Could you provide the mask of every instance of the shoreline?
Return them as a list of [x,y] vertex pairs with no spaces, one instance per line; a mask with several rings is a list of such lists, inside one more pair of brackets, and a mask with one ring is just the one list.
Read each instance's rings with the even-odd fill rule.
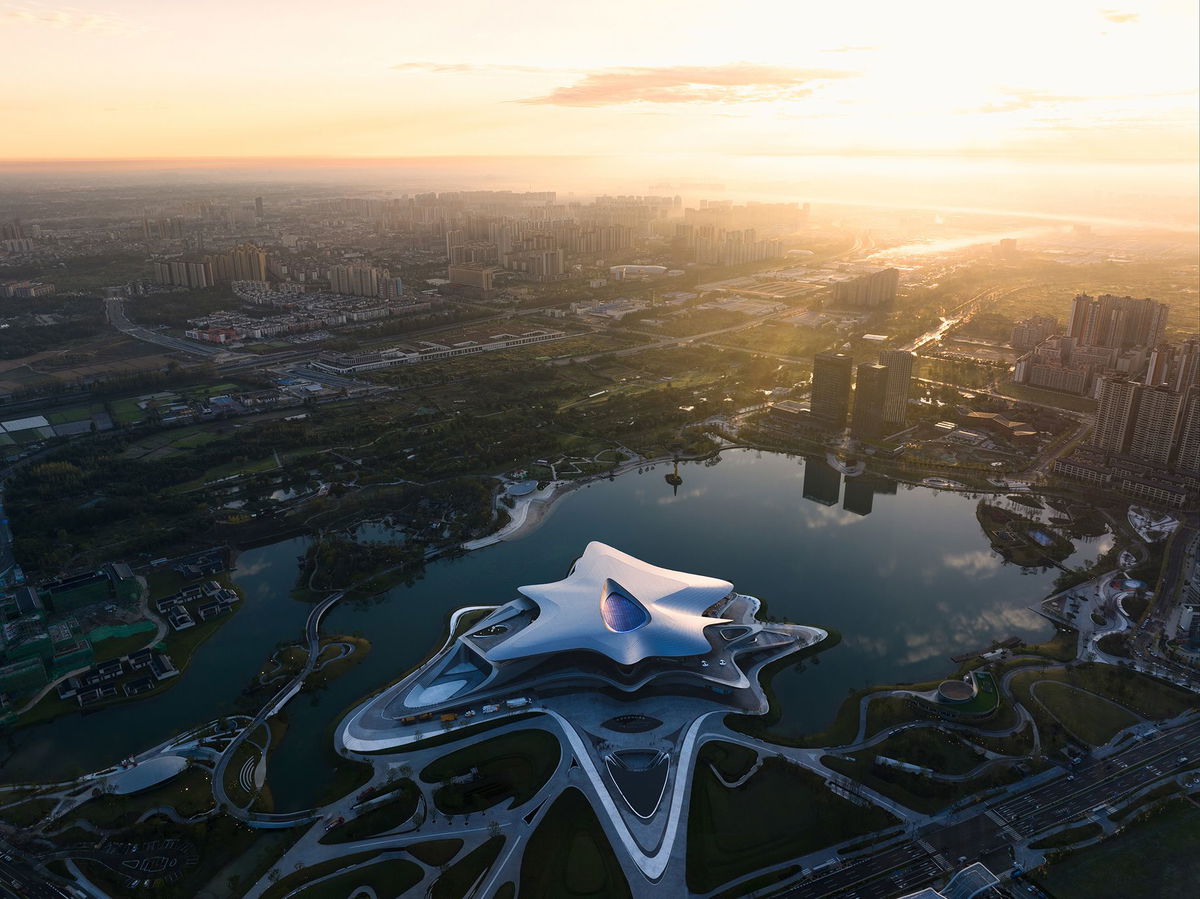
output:
[[[558,501],[576,490],[600,481],[613,479],[634,469],[666,464],[701,461],[729,450],[748,450],[784,455],[802,454],[773,448],[743,443],[735,443],[722,446],[702,456],[683,457],[663,456],[652,459],[638,459],[627,462],[605,474],[593,475],[575,480],[551,482],[546,488],[524,497],[518,498],[511,512],[510,522],[490,535],[459,544],[463,551],[469,552],[507,541],[520,539],[536,531],[549,516]],[[952,487],[924,483],[925,479],[911,479],[889,473],[883,476],[896,481],[935,490],[997,494],[1011,491],[992,485],[985,489],[958,484]]]
[[460,545],[463,550],[468,552],[506,541],[518,539],[533,534],[549,516],[557,502],[574,491],[598,481],[609,480],[636,468],[651,466],[661,463],[673,461],[672,457],[661,457],[653,460],[637,459],[627,462],[605,474],[588,476],[577,480],[552,482],[545,488],[526,497],[519,498],[511,511],[511,519],[509,523],[492,534]]

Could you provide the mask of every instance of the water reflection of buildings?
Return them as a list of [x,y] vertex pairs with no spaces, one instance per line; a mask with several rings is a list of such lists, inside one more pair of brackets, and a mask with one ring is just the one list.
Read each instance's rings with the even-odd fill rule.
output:
[[841,498],[844,510],[862,516],[870,515],[873,508],[873,499],[876,494],[896,495],[898,483],[890,479],[867,474],[846,478],[844,496],[842,492],[842,473],[821,458],[806,456],[803,489],[803,498],[828,506],[836,506]]
[[841,491],[841,472],[829,465],[823,458],[806,456],[803,486],[803,498],[828,506],[837,505]]
[[864,475],[853,478],[847,478],[845,488],[843,500],[843,508],[847,511],[863,516],[869,515],[873,508],[873,497],[877,494],[895,495],[897,491],[897,483],[891,479]]

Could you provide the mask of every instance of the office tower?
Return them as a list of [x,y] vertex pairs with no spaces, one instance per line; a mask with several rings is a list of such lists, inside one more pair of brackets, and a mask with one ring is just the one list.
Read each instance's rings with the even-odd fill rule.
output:
[[850,404],[850,397],[853,374],[853,359],[844,353],[822,353],[814,357],[811,403],[811,413],[816,420],[833,428],[840,429],[845,427]]
[[1107,452],[1121,454],[1127,451],[1137,404],[1137,383],[1122,377],[1108,377],[1101,380],[1095,426],[1091,441],[1093,446]]
[[863,363],[858,366],[851,429],[852,436],[865,441],[878,441],[884,435],[884,412],[888,375],[888,367],[877,363]]
[[1200,475],[1200,384],[1190,387],[1184,397],[1182,404],[1178,446],[1175,462],[1175,468],[1187,474]]
[[1169,309],[1167,305],[1148,298],[1118,297],[1106,294],[1096,298],[1083,294],[1074,298],[1067,335],[1074,337],[1080,345],[1111,347],[1125,349],[1135,346],[1152,346],[1161,342]]
[[828,506],[837,505],[841,490],[841,473],[827,463],[824,459],[806,456],[803,484],[803,498]]
[[913,353],[901,350],[886,350],[880,354],[879,362],[888,368],[884,411],[884,421],[890,424],[904,425],[906,421],[911,379],[915,357]]
[[263,198],[259,196],[254,199],[256,219],[262,220],[264,213]]
[[1139,386],[1136,407],[1130,438],[1129,455],[1165,467],[1169,460],[1175,437],[1181,402],[1181,397],[1163,385],[1155,387]]

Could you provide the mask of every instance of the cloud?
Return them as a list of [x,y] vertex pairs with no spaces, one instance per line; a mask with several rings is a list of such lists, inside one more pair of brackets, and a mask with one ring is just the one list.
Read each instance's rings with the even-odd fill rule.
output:
[[1061,95],[1033,89],[1015,88],[1004,88],[1001,92],[1005,95],[1004,99],[979,107],[973,111],[987,113],[1002,113],[1029,109],[1042,106],[1082,102],[1094,98],[1072,95]]
[[713,103],[758,102],[792,99],[809,95],[824,82],[855,76],[856,72],[832,69],[810,69],[739,62],[715,66],[641,67],[599,70],[587,73],[575,83],[557,88],[548,94],[519,101],[526,104],[589,107],[639,103]]
[[1141,18],[1138,13],[1129,13],[1111,9],[1105,9],[1100,11],[1100,15],[1108,21],[1115,24],[1122,24],[1136,22]]
[[140,34],[147,30],[144,26],[135,24],[116,15],[103,12],[90,11],[68,6],[52,7],[34,3],[0,5],[0,24],[8,23],[67,30],[101,33],[112,35],[123,35]]
[[578,70],[562,69],[523,65],[452,63],[421,62],[407,62],[391,66],[391,70],[402,71],[418,71],[442,74],[504,72],[533,74],[552,73],[567,73]]
[[992,552],[988,550],[979,550],[943,555],[943,564],[947,567],[973,577],[989,576],[999,570],[1001,566],[1001,560]]

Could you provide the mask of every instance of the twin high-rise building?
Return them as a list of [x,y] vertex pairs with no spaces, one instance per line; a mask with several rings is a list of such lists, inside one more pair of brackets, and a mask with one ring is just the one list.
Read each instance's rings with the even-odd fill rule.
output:
[[1111,454],[1137,459],[1160,468],[1173,467],[1185,472],[1200,472],[1200,386],[1191,386],[1185,394],[1174,391],[1166,384],[1149,386],[1127,377],[1102,378],[1099,390],[1096,423],[1091,443],[1095,448]]
[[1067,334],[1083,346],[1096,346],[1126,349],[1136,346],[1153,346],[1161,342],[1165,327],[1169,308],[1166,304],[1148,298],[1116,297],[1108,294],[1096,297],[1081,294],[1074,298]]
[[[889,350],[880,353],[880,363],[864,363],[858,366],[857,385],[854,389],[853,414],[851,424],[852,435],[862,440],[877,441],[885,435],[889,426],[904,425],[915,355],[906,351]],[[853,385],[853,359],[844,353],[823,353],[814,357],[811,408],[812,418],[831,428],[840,429],[845,427],[851,407],[851,389]]]

